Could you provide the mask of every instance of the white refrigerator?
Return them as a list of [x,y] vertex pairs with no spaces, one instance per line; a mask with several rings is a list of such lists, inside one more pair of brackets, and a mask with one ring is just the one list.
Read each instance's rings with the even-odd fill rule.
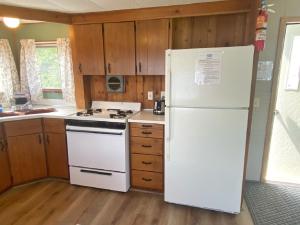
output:
[[254,47],[250,46],[236,47],[171,50],[166,50],[166,114],[165,137],[165,201],[167,202],[232,213],[239,213],[241,205],[247,126],[251,87]]

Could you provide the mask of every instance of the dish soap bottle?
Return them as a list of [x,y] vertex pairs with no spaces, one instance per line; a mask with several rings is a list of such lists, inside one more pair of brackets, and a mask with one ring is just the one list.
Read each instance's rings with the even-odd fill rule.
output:
[[3,107],[1,103],[0,106],[0,113],[3,112]]

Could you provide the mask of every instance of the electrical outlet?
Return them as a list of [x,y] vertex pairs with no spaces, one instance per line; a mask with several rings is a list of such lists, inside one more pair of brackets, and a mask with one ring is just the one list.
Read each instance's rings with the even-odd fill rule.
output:
[[148,91],[148,100],[153,100],[153,91]]
[[165,91],[161,91],[161,99],[165,98]]

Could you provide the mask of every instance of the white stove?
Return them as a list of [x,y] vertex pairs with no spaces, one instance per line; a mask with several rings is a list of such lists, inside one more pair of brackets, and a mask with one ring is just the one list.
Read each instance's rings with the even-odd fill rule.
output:
[[66,128],[68,148],[69,157],[70,179],[71,184],[93,187],[125,192],[128,191],[130,185],[129,162],[129,132],[127,119],[139,111],[141,107],[140,103],[107,102],[100,101],[92,103],[92,109],[81,111],[68,117],[66,121],[67,125]]

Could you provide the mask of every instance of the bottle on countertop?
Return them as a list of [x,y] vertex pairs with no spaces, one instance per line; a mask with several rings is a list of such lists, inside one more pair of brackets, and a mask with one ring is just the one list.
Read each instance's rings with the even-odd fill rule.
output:
[[1,103],[0,106],[0,113],[3,112],[3,107]]

